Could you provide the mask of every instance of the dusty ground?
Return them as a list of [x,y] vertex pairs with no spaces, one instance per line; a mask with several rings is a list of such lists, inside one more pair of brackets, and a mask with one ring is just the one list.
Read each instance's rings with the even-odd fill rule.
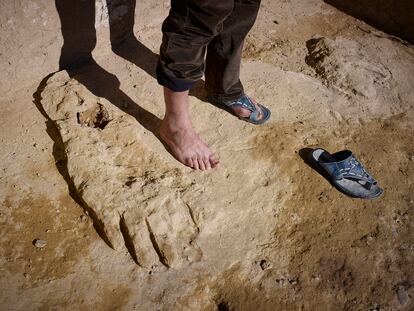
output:
[[[220,168],[208,173],[194,172],[176,162],[157,138],[156,128],[164,112],[160,88],[152,77],[155,55],[150,53],[146,59],[136,57],[140,47],[133,39],[115,54],[108,50],[93,63],[72,72],[60,72],[33,83],[32,88],[16,90],[13,95],[1,102],[1,215],[1,259],[0,299],[3,310],[412,310],[414,306],[414,230],[413,226],[414,192],[414,49],[317,0],[307,1],[264,1],[257,23],[246,43],[242,75],[246,90],[272,109],[272,119],[266,126],[257,127],[240,121],[224,111],[205,102],[201,84],[193,92],[191,107],[195,126],[202,136],[221,156]],[[351,199],[338,192],[304,161],[307,149],[317,146],[333,151],[347,148],[353,151],[386,190],[382,197],[372,201]],[[160,39],[160,17],[135,36],[156,54]],[[46,241],[47,245],[39,249],[32,244],[37,238]],[[163,4],[159,14],[167,14]]]

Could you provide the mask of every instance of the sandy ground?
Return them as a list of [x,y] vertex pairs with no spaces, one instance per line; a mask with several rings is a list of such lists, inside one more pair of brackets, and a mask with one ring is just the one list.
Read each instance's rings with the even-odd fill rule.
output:
[[[192,92],[191,107],[197,132],[221,155],[220,167],[208,173],[196,172],[182,166],[167,152],[158,138],[156,129],[163,114],[162,93],[152,75],[160,38],[161,16],[136,36],[150,51],[145,59],[137,57],[143,46],[131,39],[116,54],[108,50],[92,63],[72,72],[60,72],[33,83],[31,88],[18,90],[1,102],[0,199],[1,249],[0,300],[2,310],[412,310],[414,306],[414,231],[413,224],[414,192],[414,49],[319,1],[264,1],[257,23],[247,39],[241,76],[247,92],[272,110],[272,120],[261,128],[245,123],[205,101],[202,83]],[[352,199],[340,193],[304,161],[307,150],[317,146],[333,151],[351,149],[378,180],[386,193],[374,201]],[[33,245],[36,238],[48,243],[40,248]]]

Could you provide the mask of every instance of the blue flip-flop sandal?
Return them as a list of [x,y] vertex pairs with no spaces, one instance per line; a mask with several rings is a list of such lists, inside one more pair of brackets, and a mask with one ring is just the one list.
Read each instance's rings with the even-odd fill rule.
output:
[[319,148],[314,150],[311,154],[312,159],[325,174],[336,187],[339,190],[345,194],[355,198],[373,199],[378,197],[383,193],[383,189],[379,188],[377,181],[368,173],[360,162],[356,158],[351,151],[345,150],[332,154],[325,150]]
[[[235,100],[231,101],[227,101],[219,102],[209,97],[210,101],[216,104],[223,105],[228,108],[229,111],[239,118],[239,119],[253,124],[260,125],[266,122],[270,118],[271,114],[270,110],[262,105],[256,103],[260,110],[257,109],[253,102],[251,98],[244,94],[243,96]],[[239,107],[249,110],[252,113],[247,117],[243,117],[237,116],[234,112],[234,108]],[[261,114],[263,117],[259,118]]]

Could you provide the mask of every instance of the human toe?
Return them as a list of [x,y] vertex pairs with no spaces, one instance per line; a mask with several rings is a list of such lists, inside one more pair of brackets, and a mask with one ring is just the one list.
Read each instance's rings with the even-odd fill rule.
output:
[[199,157],[198,160],[200,170],[205,171],[206,169],[205,162],[204,164],[203,158]]
[[209,161],[212,168],[216,167],[219,163],[219,156],[217,154],[213,153],[211,156],[210,154]]
[[210,161],[208,157],[204,157],[203,160],[206,170],[210,170],[211,168],[211,166]]
[[196,170],[199,170],[199,165],[197,157],[193,157],[192,160],[192,164],[193,162],[192,168]]
[[193,161],[191,157],[188,158],[187,157],[184,161],[184,164],[189,167],[193,167]]

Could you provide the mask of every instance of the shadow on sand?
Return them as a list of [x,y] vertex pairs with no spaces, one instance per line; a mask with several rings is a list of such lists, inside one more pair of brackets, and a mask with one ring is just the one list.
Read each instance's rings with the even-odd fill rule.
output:
[[[142,108],[120,89],[120,82],[118,78],[97,64],[92,57],[92,52],[96,44],[95,17],[95,0],[82,0],[64,1],[56,0],[55,4],[61,21],[61,30],[64,41],[59,61],[59,70],[66,70],[70,76],[82,84],[97,97],[103,97],[118,108],[134,117],[143,127],[150,131],[159,139],[158,129],[161,120],[150,112]],[[114,53],[138,66],[151,76],[155,78],[155,70],[158,59],[158,55],[154,53],[137,40],[133,35],[135,0],[107,0],[109,16],[111,45]],[[68,185],[69,192],[74,201],[84,209],[93,219],[94,228],[108,246],[113,247],[105,233],[103,224],[100,220],[79,194],[68,172],[66,156],[61,136],[55,125],[43,108],[41,103],[43,91],[47,84],[48,79],[55,73],[51,73],[41,81],[36,91],[33,95],[33,102],[39,111],[46,119],[47,132],[53,141],[53,155],[55,159],[56,167]],[[119,12],[124,12],[121,19]]]
[[[55,4],[61,21],[62,34],[64,41],[59,62],[59,69],[68,71],[69,75],[82,84],[97,97],[103,97],[118,108],[134,117],[142,126],[159,138],[157,130],[161,121],[158,117],[138,105],[126,94],[120,90],[120,82],[117,77],[99,66],[92,57],[92,52],[96,44],[95,17],[95,0],[87,0],[62,1],[56,0]],[[117,0],[115,1],[107,1],[109,15],[110,37],[112,48],[115,53],[138,66],[154,78],[158,55],[147,48],[134,37],[133,32],[134,22],[135,0]],[[124,12],[120,18],[119,12]]]
[[366,22],[374,27],[383,31],[401,38],[413,44],[414,42],[414,1],[410,0],[402,0],[398,1],[388,0],[323,0],[327,3],[337,8],[345,13],[353,16]]

